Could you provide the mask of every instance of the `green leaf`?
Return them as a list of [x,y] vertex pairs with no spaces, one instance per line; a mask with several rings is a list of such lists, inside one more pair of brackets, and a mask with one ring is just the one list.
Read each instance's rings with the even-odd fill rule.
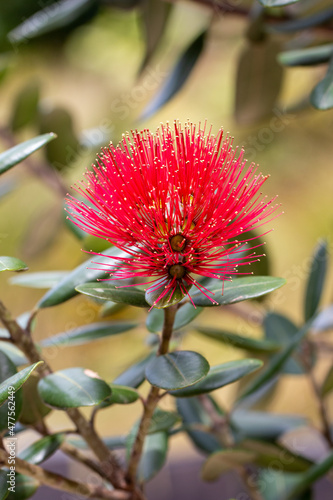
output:
[[155,113],[173,97],[180,90],[187,80],[199,58],[204,48],[204,45],[207,32],[204,31],[189,45],[180,57],[174,68],[170,71],[169,75],[157,93],[144,110],[140,118],[141,120],[145,120]]
[[307,422],[305,418],[291,415],[275,414],[257,411],[250,411],[241,409],[237,409],[231,413],[231,424],[232,428],[237,430],[240,435],[246,438],[272,441],[278,439],[281,435],[298,427],[305,426]]
[[12,361],[15,366],[19,366],[28,363],[27,359],[21,351],[14,345],[8,342],[4,341],[0,341],[0,352],[2,352]]
[[86,283],[76,287],[76,291],[85,295],[100,299],[134,306],[139,307],[149,307],[145,299],[145,292],[137,288],[133,287],[128,287],[122,288],[113,286],[107,283]]
[[40,396],[38,391],[38,387],[39,377],[34,374],[25,382],[21,390],[22,392],[22,409],[20,413],[19,420],[20,423],[27,426],[31,426],[40,424],[45,416],[51,412],[51,409],[44,404]]
[[94,323],[76,328],[56,335],[41,341],[40,346],[45,347],[59,345],[65,346],[80,345],[103,338],[126,332],[138,326],[138,323],[132,322],[101,322],[99,323]]
[[[106,266],[110,266],[106,272],[111,273],[114,268],[112,261],[111,256],[117,257],[129,257],[125,252],[114,247],[111,247],[108,251],[103,252],[103,256],[94,256],[76,268],[66,276],[44,295],[38,304],[38,307],[43,308],[57,305],[66,301],[78,294],[76,287],[84,283],[106,277],[107,275],[104,269]],[[95,269],[100,266],[99,270]]]
[[328,395],[333,389],[333,365],[332,365],[327,374],[321,387],[321,393],[322,397],[324,397]]
[[113,382],[115,384],[127,386],[134,388],[138,388],[144,381],[146,377],[145,376],[145,370],[147,365],[155,355],[154,353],[149,353],[146,357],[131,366],[118,376]]
[[28,269],[27,265],[21,260],[17,258],[5,256],[0,256],[0,271],[4,271],[8,270],[9,271],[24,271]]
[[260,368],[263,364],[262,361],[254,359],[243,359],[224,363],[210,368],[208,374],[200,381],[189,387],[171,392],[172,395],[178,397],[185,397],[194,396],[207,393],[232,383]]
[[[287,492],[299,481],[300,474],[281,472],[270,468],[268,469],[260,469],[258,476],[258,483],[261,494],[264,500],[285,500]],[[304,494],[293,498],[293,500],[312,500],[312,496],[310,491],[308,491]],[[269,488],[267,488],[267,484],[270,484]]]
[[19,93],[16,98],[13,108],[11,120],[11,127],[14,132],[25,126],[33,123],[36,121],[38,109],[38,104],[40,95],[39,86],[37,82],[29,82]]
[[166,432],[160,432],[146,436],[144,444],[143,451],[139,464],[138,471],[138,481],[148,481],[154,477],[159,471],[163,466],[166,460],[167,455],[168,443],[168,436]]
[[296,3],[300,0],[259,0],[260,3],[265,7],[281,7],[292,4]]
[[98,375],[90,370],[79,368],[71,368],[58,371],[47,376],[40,380],[38,386],[39,393],[44,402],[49,406],[62,409],[71,408],[75,408],[83,406],[93,406],[97,405],[102,401],[111,395],[111,390],[108,384],[98,377]]
[[159,333],[162,331],[164,322],[164,311],[161,309],[154,308],[149,311],[146,321],[146,326],[149,332],[155,333]]
[[278,63],[276,59],[280,49],[280,44],[275,41],[265,39],[265,40],[259,43],[253,43],[249,44],[244,48],[239,60],[236,81],[235,116],[238,123],[244,125],[255,123],[271,115],[277,100],[282,85],[283,67]]
[[160,286],[156,289],[152,291],[147,290],[145,294],[145,299],[148,304],[153,307],[158,309],[162,309],[178,303],[187,295],[183,293],[183,289],[189,290],[192,286],[191,284],[189,285],[184,282],[182,284],[182,288],[180,288],[178,281],[175,289],[171,288],[162,298],[160,297],[163,293],[165,289],[171,281],[170,279],[161,278],[159,282]]
[[65,434],[61,433],[57,433],[49,436],[44,437],[38,440],[29,446],[19,453],[19,458],[27,461],[33,464],[40,464],[54,454],[59,448],[64,441]]
[[54,133],[47,133],[29,140],[17,145],[6,151],[0,154],[0,175],[19,163],[46,144],[53,140],[57,137]]
[[312,91],[310,95],[310,101],[312,105],[316,108],[320,110],[325,110],[333,108],[333,57],[332,57],[329,64],[327,72],[325,76],[316,86]]
[[130,387],[114,384],[109,384],[112,392],[111,396],[101,403],[100,402],[100,407],[103,408],[107,407],[113,404],[119,404],[124,405],[131,404],[135,402],[139,399],[139,393],[134,389]]
[[14,392],[18,391],[25,382],[30,376],[35,369],[43,363],[43,360],[33,364],[25,368],[16,374],[12,376],[0,384],[0,406],[9,398],[8,389],[12,387],[14,390]]
[[286,346],[285,348],[278,353],[272,356],[272,357],[257,377],[252,381],[241,395],[241,399],[247,397],[255,392],[259,389],[265,384],[271,380],[283,370],[284,365],[306,335],[308,331],[311,326],[311,321],[309,321],[301,328],[293,338]]
[[208,288],[212,296],[213,302],[199,291],[194,292],[191,296],[193,301],[196,306],[205,307],[210,307],[216,305],[225,305],[235,303],[249,299],[259,297],[275,290],[284,285],[286,281],[282,278],[253,276],[251,277],[237,278],[230,282],[224,282],[224,284],[213,288]]
[[32,15],[32,16],[25,20],[8,34],[8,37],[11,43],[15,44],[23,42],[67,26],[72,23],[90,9],[95,4],[94,0],[77,0],[74,2],[62,2],[54,8],[48,6]]
[[8,487],[11,486],[7,483],[8,477],[7,475],[8,471],[6,470],[0,470],[0,496],[1,500],[5,500],[8,496],[9,492]]
[[45,154],[48,161],[57,171],[62,171],[69,167],[78,157],[79,142],[74,129],[74,124],[72,116],[67,109],[58,107],[56,108],[42,108],[39,118],[40,133],[43,133],[48,130],[52,130],[58,135],[58,140],[54,143],[48,144],[45,150]]
[[[272,342],[279,343],[281,347],[289,344],[289,343],[298,332],[298,327],[287,318],[279,314],[273,313],[268,313],[264,318],[263,324],[265,332],[266,339]],[[295,356],[291,356],[286,362],[281,373],[288,374],[300,375],[304,373],[304,369],[297,358],[298,349],[296,349]]]
[[252,441],[248,440],[243,442],[239,448],[218,451],[212,454],[205,462],[202,471],[202,478],[207,481],[211,481],[215,480],[222,474],[237,467],[249,464],[254,464],[260,467],[271,467],[271,463],[278,464],[280,470],[292,471],[294,472],[303,471],[309,468],[310,462],[307,460],[293,454],[286,449],[279,446],[258,441]]
[[278,55],[278,59],[280,63],[286,66],[304,66],[311,65],[320,64],[328,62],[331,58],[333,54],[333,44],[327,44],[323,45],[301,49],[282,52]]
[[[211,433],[199,430],[192,430],[190,426],[195,426],[195,424],[199,424],[211,427],[213,423],[210,418],[198,397],[193,397],[191,398],[177,398],[176,402],[177,404],[177,409],[182,418],[183,423],[186,427],[186,431],[190,438],[198,449],[206,453],[212,453],[220,449],[221,449],[221,444]],[[211,400],[213,399],[209,396],[208,396]]]
[[210,455],[203,465],[201,472],[201,478],[205,481],[214,481],[219,478],[219,476],[229,471],[254,462],[256,455],[255,453],[248,450],[236,449],[229,449],[225,450],[217,451]]
[[177,413],[163,410],[159,409],[161,408],[156,408],[152,417],[149,427],[148,434],[152,434],[164,431],[169,431],[176,424],[180,421],[180,417]]
[[248,337],[241,336],[237,334],[213,328],[200,326],[195,328],[195,330],[209,337],[217,340],[225,344],[251,352],[258,353],[268,353],[276,351],[280,349],[280,345],[275,342],[272,342],[268,340],[259,340]]
[[39,488],[40,484],[37,480],[31,477],[27,476],[17,473],[15,473],[15,492],[10,492],[8,496],[7,495],[7,500],[25,500],[31,497],[36,491]]
[[145,54],[140,69],[140,73],[146,68],[155,52],[163,36],[173,5],[166,2],[156,2],[156,0],[144,0],[141,4],[141,18],[145,39]]
[[317,311],[322,294],[328,264],[327,245],[327,241],[321,241],[317,247],[314,253],[306,289],[304,309],[304,316],[306,321],[310,319]]
[[146,368],[146,379],[153,385],[168,390],[173,390],[186,387],[192,385],[202,379],[209,372],[209,364],[205,358],[196,352],[188,351],[178,351],[168,354],[157,356],[150,361]]
[[105,301],[102,305],[98,313],[99,317],[103,318],[114,315],[123,309],[126,308],[126,304],[117,303],[110,301]]
[[[4,404],[0,408],[0,431],[6,430],[16,422],[19,416],[21,410],[22,404],[22,396],[19,391],[16,395],[9,394],[9,400]],[[17,371],[15,366],[9,358],[2,352],[0,352],[0,381],[1,385],[5,384],[7,380],[16,375]]]
[[26,273],[24,275],[20,275],[12,277],[9,281],[11,284],[18,285],[26,287],[42,289],[47,289],[51,288],[55,286],[62,280],[69,275],[69,271],[48,271],[44,272]]

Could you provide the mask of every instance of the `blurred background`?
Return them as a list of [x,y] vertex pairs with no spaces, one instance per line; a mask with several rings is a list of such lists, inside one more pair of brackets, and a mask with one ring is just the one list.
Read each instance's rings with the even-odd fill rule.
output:
[[[237,0],[230,2],[175,2],[123,0],[101,2],[78,0],[56,1],[13,0],[0,5],[0,145],[1,151],[41,133],[55,131],[59,138],[0,178],[0,254],[19,257],[27,263],[30,271],[71,270],[89,257],[80,249],[104,249],[104,243],[77,234],[67,222],[63,208],[65,194],[90,166],[101,146],[118,142],[125,131],[148,127],[154,131],[161,122],[188,119],[194,123],[206,121],[216,134],[221,126],[234,137],[234,144],[245,148],[245,158],[259,164],[261,172],[272,175],[263,188],[268,197],[278,194],[284,213],[271,223],[274,230],[265,236],[267,259],[260,271],[287,278],[287,285],[261,303],[252,305],[258,313],[264,308],[285,314],[298,324],[303,314],[304,286],[313,249],[320,238],[326,237],[332,247],[333,142],[332,138],[333,112],[316,110],[309,102],[308,94],[325,76],[327,65],[283,67],[276,57],[279,52],[312,44],[313,32],[264,34],[261,4]],[[111,380],[148,350],[143,310],[128,308],[113,315],[112,319],[136,318],[142,322],[142,328],[84,346],[47,348],[44,354],[55,370],[71,366],[82,366],[98,371],[104,379]],[[55,308],[44,309],[39,313],[34,334],[38,340],[100,319],[100,306],[79,296]],[[317,409],[306,402],[311,390],[303,376],[286,375],[265,405],[271,411],[303,414],[317,422]],[[11,284],[8,273],[0,273],[1,298],[16,316],[31,310],[45,291]],[[240,334],[261,338],[262,330],[254,314],[249,314],[250,319],[237,317],[228,310],[209,311],[201,315],[197,322],[224,327]],[[190,332],[183,341],[184,348],[200,351],[213,365],[242,357],[243,352]],[[138,416],[140,408],[137,402],[130,410],[119,406],[99,414],[97,423],[105,435],[123,433]],[[304,0],[286,12],[292,18],[328,6],[330,2],[312,2]],[[220,391],[221,401],[228,406],[238,387],[234,384]],[[51,418],[55,430],[69,424],[62,413],[55,411]],[[188,453],[190,446],[185,438],[176,438],[175,453]],[[317,30],[320,43],[332,40],[333,31]],[[268,12],[269,22],[284,20],[285,11]],[[332,288],[328,279],[324,300],[327,305],[332,299]],[[328,360],[323,359],[318,370],[327,370]]]

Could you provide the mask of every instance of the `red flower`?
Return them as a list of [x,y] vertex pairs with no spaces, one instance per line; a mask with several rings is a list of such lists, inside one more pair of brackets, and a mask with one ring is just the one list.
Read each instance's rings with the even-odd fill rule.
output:
[[125,135],[117,148],[112,145],[102,150],[92,171],[86,172],[84,181],[75,186],[76,191],[87,200],[88,204],[71,197],[67,201],[74,222],[85,231],[108,241],[117,247],[127,251],[130,256],[118,263],[116,272],[111,273],[112,279],[140,277],[152,277],[148,291],[156,297],[154,304],[166,306],[173,300],[176,291],[181,292],[180,296],[188,295],[188,289],[193,285],[206,294],[210,293],[195,279],[195,275],[225,280],[237,272],[237,267],[258,260],[251,246],[251,255],[244,256],[245,245],[249,243],[240,236],[251,229],[258,228],[269,219],[276,208],[273,201],[261,196],[260,189],[267,178],[258,173],[254,164],[247,166],[242,151],[232,149],[232,139],[228,136],[224,141],[222,129],[215,138],[210,131],[205,136],[205,128],[187,123],[183,129],[179,123],[175,123],[173,128],[168,124],[159,128],[155,134],[147,130]]

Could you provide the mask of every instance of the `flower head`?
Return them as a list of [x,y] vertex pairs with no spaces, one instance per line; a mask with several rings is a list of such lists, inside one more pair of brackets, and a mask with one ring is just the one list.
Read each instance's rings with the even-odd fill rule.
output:
[[[112,280],[139,277],[150,277],[148,292],[155,296],[154,305],[168,305],[174,301],[175,295],[185,296],[192,285],[209,296],[209,292],[198,282],[198,276],[226,280],[239,271],[238,267],[251,263],[259,258],[253,251],[258,245],[241,237],[249,230],[258,228],[270,219],[276,208],[273,199],[269,200],[260,193],[261,186],[267,178],[258,173],[255,164],[246,165],[243,151],[234,150],[229,135],[223,140],[223,130],[215,136],[203,127],[186,123],[184,128],[176,121],[173,126],[167,124],[153,133],[146,129],[140,132],[124,135],[120,144],[103,149],[91,171],[86,171],[85,180],[74,186],[85,202],[69,196],[68,204],[72,219],[80,227],[92,235],[103,238],[130,255],[120,261],[112,275]],[[249,255],[244,255],[245,248],[251,251]]]

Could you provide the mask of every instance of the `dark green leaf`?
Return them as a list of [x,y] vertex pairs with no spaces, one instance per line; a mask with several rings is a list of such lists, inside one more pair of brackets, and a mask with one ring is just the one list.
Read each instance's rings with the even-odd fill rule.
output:
[[[317,311],[322,294],[327,268],[328,261],[327,248],[327,242],[325,241],[319,243],[314,253],[306,289],[304,311],[305,321],[309,320]],[[332,87],[332,106],[333,104],[333,85]],[[333,76],[333,65],[332,67],[332,78]]]
[[148,330],[149,331],[153,333],[159,333],[161,332],[163,328],[164,318],[164,311],[161,309],[154,308],[148,313],[146,321],[146,326]]
[[94,323],[76,328],[56,335],[52,337],[42,340],[41,345],[43,347],[58,345],[67,346],[80,345],[103,338],[126,332],[138,326],[138,323],[130,322],[102,322],[98,323]]
[[[263,469],[259,471],[258,480],[259,489],[260,489],[263,500],[285,500],[287,492],[299,481],[299,477],[303,474],[297,473],[293,473],[281,472],[270,468],[268,469]],[[299,496],[293,497],[293,500],[312,500],[312,496],[309,491],[304,494]],[[267,486],[269,483],[269,489]]]
[[37,480],[31,477],[16,473],[15,476],[15,492],[10,492],[8,496],[7,495],[7,500],[25,500],[31,497],[36,491],[39,488],[40,484]]
[[280,349],[280,345],[278,343],[267,340],[259,340],[248,337],[241,336],[237,334],[213,328],[200,326],[195,328],[195,330],[211,338],[213,338],[225,344],[252,352],[263,353],[268,353],[276,351]]
[[299,1],[300,0],[259,0],[260,3],[265,7],[280,7],[288,5],[293,4]]
[[38,104],[39,100],[39,85],[35,82],[29,82],[19,93],[16,98],[13,109],[11,121],[11,128],[15,131],[27,125],[34,123],[37,117]]
[[251,124],[271,115],[278,97],[282,83],[283,71],[283,67],[278,63],[276,59],[280,49],[280,45],[274,41],[266,40],[259,43],[252,43],[245,47],[239,59],[236,83],[235,116],[238,123],[243,124]]
[[44,437],[35,442],[29,446],[19,453],[19,458],[27,461],[33,464],[40,464],[54,454],[59,448],[63,442],[65,437],[64,433],[59,433]]
[[148,432],[148,434],[159,433],[157,432],[168,431],[176,424],[180,421],[180,417],[177,413],[168,411],[161,410],[160,408],[156,408],[152,417]]
[[162,298],[161,296],[164,292],[165,288],[168,286],[172,279],[161,278],[159,284],[160,282],[160,287],[151,291],[146,291],[145,295],[145,299],[148,304],[153,307],[158,309],[162,309],[178,303],[187,295],[183,293],[183,289],[189,290],[193,286],[186,284],[184,281],[182,284],[182,289],[177,282],[176,289],[171,288]]
[[[279,343],[281,347],[287,345],[293,338],[296,333],[297,335],[298,327],[287,318],[276,313],[267,313],[263,321],[266,339],[275,343]],[[289,374],[300,375],[304,373],[304,368],[299,362],[296,356],[291,356],[284,365],[282,373]],[[298,351],[297,348],[295,355]]]
[[92,252],[98,253],[102,253],[109,248],[110,244],[109,242],[101,238],[96,237],[92,235],[88,234],[82,240],[82,248],[85,250]]
[[282,52],[278,55],[278,59],[281,64],[288,66],[303,66],[319,64],[327,62],[330,60],[333,54],[333,44],[326,44],[323,45],[301,49]]
[[0,271],[4,271],[8,270],[9,271],[24,271],[28,269],[27,265],[21,260],[17,258],[5,256],[0,256]]
[[0,384],[0,405],[2,405],[9,397],[8,393],[8,389],[12,387],[14,388],[14,392],[18,391],[25,382],[36,368],[44,362],[40,361],[25,368],[16,374],[12,376]]
[[[78,294],[75,288],[79,285],[101,278],[105,278],[107,275],[104,269],[106,266],[110,265],[106,272],[111,273],[113,268],[111,256],[118,257],[129,257],[125,252],[114,247],[113,247],[103,253],[103,256],[95,256],[86,261],[71,272],[66,276],[42,297],[38,305],[41,308],[54,306],[64,302]],[[99,270],[95,269],[100,266]]]
[[209,372],[209,364],[205,358],[196,352],[188,351],[177,351],[165,355],[157,356],[150,361],[146,368],[146,379],[153,385],[168,390],[174,390],[192,385],[202,379]]
[[138,400],[139,394],[136,390],[132,388],[127,386],[123,386],[115,384],[110,384],[112,392],[111,396],[101,403],[99,407],[103,408],[107,407],[113,404],[118,404],[125,405],[133,403]]
[[182,87],[191,73],[203,50],[206,36],[206,31],[198,36],[183,53],[165,81],[155,96],[144,110],[141,116],[141,120],[145,120],[151,116],[170,100]]
[[321,388],[321,393],[323,397],[324,397],[330,393],[333,389],[333,365],[332,365],[327,374]]
[[29,140],[17,145],[6,151],[0,154],[0,175],[22,161],[36,151],[57,137],[54,133],[47,133]]
[[185,397],[194,396],[210,392],[217,389],[234,382],[258,369],[263,365],[262,361],[254,359],[243,359],[224,363],[210,368],[208,374],[200,381],[189,387],[175,391],[172,391],[171,394],[177,397]]
[[242,399],[248,396],[256,391],[261,387],[272,379],[282,371],[287,361],[293,353],[303,339],[306,335],[308,331],[311,326],[311,320],[304,325],[290,341],[283,350],[273,356],[257,377],[253,380],[245,390],[241,396]]
[[113,382],[115,384],[127,386],[134,388],[138,388],[142,384],[145,379],[145,370],[147,365],[150,361],[155,355],[154,353],[149,353],[145,358],[134,364],[127,369],[116,378]]
[[7,475],[8,471],[6,470],[0,470],[0,498],[1,500],[5,500],[8,496],[9,492],[8,488],[10,485],[6,482],[8,481],[8,477]]
[[4,341],[0,341],[0,352],[1,352],[5,353],[8,358],[13,362],[15,366],[19,366],[28,363],[27,359],[22,352],[16,346],[11,343]]
[[72,164],[78,158],[79,142],[74,129],[73,119],[70,113],[65,108],[53,108],[51,109],[45,108],[39,117],[40,133],[43,133],[48,130],[52,130],[58,135],[58,140],[54,143],[49,143],[45,149],[46,157],[49,163],[58,171],[62,171]]
[[69,271],[49,271],[45,272],[28,273],[10,278],[9,282],[12,284],[33,288],[49,289],[55,286],[62,280],[69,275]]
[[142,23],[145,36],[145,54],[141,65],[140,72],[142,72],[148,65],[162,38],[172,9],[172,4],[165,2],[161,2],[154,0],[144,0],[141,4]]
[[243,410],[239,409],[232,412],[231,419],[231,424],[242,436],[246,438],[267,440],[272,441],[278,439],[280,435],[293,429],[306,425],[306,418],[291,415],[275,414],[264,412]]
[[95,4],[94,0],[77,0],[75,1],[64,1],[56,5],[56,8],[51,8],[47,6],[43,9],[37,12],[23,22],[8,34],[8,37],[11,43],[15,44],[23,42],[45,34],[68,25],[77,19]]
[[[284,285],[286,281],[282,278],[268,277],[253,276],[251,277],[237,278],[230,282],[225,282],[218,287],[209,290],[212,295],[212,301],[208,299],[205,295],[198,291],[194,292],[191,296],[193,301],[196,306],[209,307],[216,305],[223,305],[230,304],[261,296],[271,292],[279,288]],[[222,292],[222,286],[223,288],[223,295]]]
[[39,382],[38,387],[39,393],[45,403],[49,406],[62,409],[69,408],[74,408],[84,406],[93,406],[97,405],[102,401],[111,395],[111,390],[107,383],[100,379],[97,374],[89,370],[81,368],[71,368],[53,373],[45,377]]
[[145,293],[144,291],[134,287],[126,287],[122,288],[113,286],[107,283],[86,283],[76,287],[76,291],[83,294],[96,298],[134,306],[139,307],[149,307],[145,299]]
[[[21,410],[22,404],[22,396],[20,392],[18,392],[14,395],[12,391],[9,395],[8,393],[9,400],[3,404],[0,408],[0,431],[6,430],[14,425],[18,418]],[[1,386],[7,382],[7,380],[16,375],[17,371],[15,366],[9,358],[2,352],[0,352],[0,382]]]
[[122,309],[126,307],[126,305],[125,304],[117,303],[110,301],[105,301],[100,309],[98,313],[99,317],[103,318],[106,317],[111,316],[122,310]]
[[177,399],[177,409],[182,418],[184,425],[187,426],[186,431],[196,447],[201,451],[208,453],[212,453],[220,449],[221,449],[221,443],[211,433],[199,430],[192,430],[191,427],[197,424],[203,425],[209,427],[213,424],[210,418],[198,397],[193,397],[191,398],[181,398]]
[[166,432],[160,432],[146,436],[144,444],[143,451],[139,464],[138,471],[138,481],[147,481],[153,478],[159,471],[163,466],[166,460],[168,445],[168,436]]
[[310,97],[310,101],[313,106],[318,109],[323,110],[331,109],[333,106],[333,58],[331,58],[326,75],[316,86],[311,93]]
[[21,390],[22,392],[22,409],[19,418],[19,422],[24,425],[31,426],[40,424],[45,416],[51,412],[51,409],[45,405],[39,395],[37,385],[38,387],[39,377],[34,374],[25,382]]

